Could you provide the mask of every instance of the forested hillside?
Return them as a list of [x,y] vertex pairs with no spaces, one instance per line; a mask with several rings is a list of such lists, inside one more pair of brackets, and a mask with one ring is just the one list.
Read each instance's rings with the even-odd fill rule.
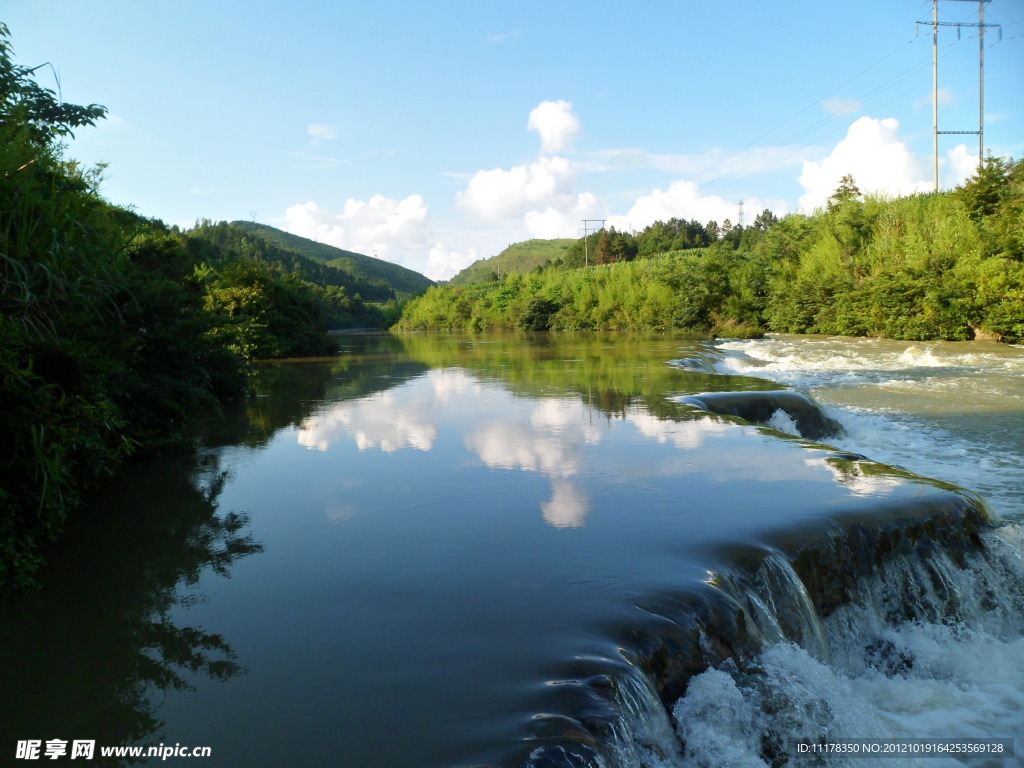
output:
[[452,284],[472,284],[492,281],[513,273],[526,273],[561,259],[576,241],[572,239],[555,239],[549,240],[534,239],[510,245],[495,257],[478,260],[460,272],[451,279]]
[[769,331],[959,340],[985,337],[1017,342],[1024,338],[1024,163],[989,157],[973,179],[954,191],[892,199],[861,195],[852,177],[845,178],[824,209],[812,215],[793,214],[780,220],[766,210],[748,227],[676,221],[654,224],[637,235],[606,230],[572,246],[560,264],[530,275],[515,274],[481,285],[436,287],[407,305],[397,328],[403,330],[438,329],[476,330],[510,328],[538,330],[607,329],[683,330],[725,335],[757,335]]
[[390,298],[405,298],[420,293],[433,285],[433,281],[418,273],[397,264],[314,241],[256,222],[234,221],[232,226],[257,237],[267,243],[351,275],[363,283],[362,297],[369,301],[384,301]]

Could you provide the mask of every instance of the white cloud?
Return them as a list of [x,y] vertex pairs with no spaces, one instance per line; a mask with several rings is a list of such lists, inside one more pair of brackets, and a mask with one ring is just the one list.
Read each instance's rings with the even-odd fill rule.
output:
[[579,237],[581,220],[602,218],[603,210],[592,193],[580,193],[570,207],[557,208],[550,206],[538,211],[527,211],[522,220],[531,237],[549,240],[556,238],[572,238]]
[[336,127],[326,124],[316,123],[308,126],[307,130],[307,134],[315,138],[330,140],[336,139],[340,137],[340,133]]
[[422,196],[415,194],[399,200],[376,195],[365,201],[348,198],[341,213],[333,214],[313,202],[291,206],[285,213],[288,232],[342,248],[399,262],[411,252],[422,251],[426,248],[426,229],[428,222],[429,210]]
[[575,167],[569,159],[551,153],[566,146],[579,129],[580,124],[568,101],[544,101],[530,112],[528,128],[539,133],[542,140],[541,155],[532,163],[505,169],[480,170],[468,178],[465,188],[456,195],[456,205],[480,221],[497,222],[522,217],[522,224],[532,238],[572,237],[577,234],[581,218],[595,218],[603,211],[595,196],[588,192],[578,193],[575,188]]
[[[739,215],[738,202],[725,199],[716,195],[705,195],[701,193],[697,184],[691,181],[680,180],[672,183],[667,190],[655,189],[649,194],[639,198],[625,215],[612,216],[607,219],[606,225],[622,231],[640,230],[657,221],[666,221],[672,218],[692,219],[704,224],[713,220],[721,224],[728,218],[733,224],[738,223]],[[778,215],[784,214],[788,207],[784,200],[764,200],[756,198],[749,198],[744,201],[744,209],[750,221],[766,207]]]
[[543,101],[530,112],[527,126],[529,130],[539,133],[541,140],[541,154],[550,155],[564,150],[571,142],[580,129],[580,122],[578,117],[572,110],[572,103],[564,100],[556,101]]
[[843,115],[858,111],[861,107],[861,102],[856,99],[836,96],[826,99],[822,102],[823,109],[828,113],[834,115]]
[[577,237],[583,219],[600,218],[601,208],[596,198],[591,192],[577,194],[575,202],[569,207],[557,208],[550,205],[541,210],[528,211],[524,216],[524,223],[532,238],[547,239]]
[[430,249],[426,270],[423,272],[427,277],[435,281],[448,280],[462,270],[481,258],[475,249],[470,248],[463,252],[458,252],[448,249],[443,243],[438,243]]
[[572,435],[578,443],[580,438],[587,444],[597,444],[601,441],[602,430],[590,420],[581,416],[579,403],[571,398],[546,397],[538,400],[530,418],[531,425],[539,431],[559,436]]
[[500,45],[509,42],[518,38],[521,36],[521,30],[516,29],[508,32],[492,34],[486,38],[486,43],[489,45]]
[[[934,177],[931,168],[931,159],[916,154],[899,136],[899,121],[894,118],[880,119],[862,117],[853,122],[844,138],[838,142],[829,155],[820,162],[805,162],[799,181],[806,191],[797,202],[801,210],[809,211],[824,205],[835,190],[844,175],[851,174],[861,192],[900,196],[931,190],[934,186]],[[965,178],[964,169],[976,165],[976,158],[971,160],[962,144],[947,154],[943,162],[943,184],[957,184]]]
[[578,446],[513,421],[508,420],[481,426],[465,436],[466,446],[478,455],[487,466],[498,468],[536,472],[552,478],[566,478],[577,474],[580,468],[581,458]]
[[945,167],[940,170],[944,171],[945,182],[946,186],[956,186],[973,176],[977,171],[979,163],[979,158],[976,152],[972,153],[963,143],[947,152]]
[[562,208],[571,207],[576,201],[572,188],[574,173],[571,162],[562,156],[542,157],[528,166],[517,166],[507,170],[499,168],[479,171],[471,178],[465,190],[459,192],[456,198],[458,205],[479,218],[493,221],[548,207]]

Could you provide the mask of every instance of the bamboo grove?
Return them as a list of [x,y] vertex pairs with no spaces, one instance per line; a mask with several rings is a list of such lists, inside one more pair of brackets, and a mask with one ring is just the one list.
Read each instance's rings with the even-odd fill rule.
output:
[[594,234],[547,267],[482,284],[437,286],[407,305],[397,328],[405,330],[441,329],[474,331],[496,329],[556,330],[683,330],[725,336],[755,336],[768,332],[833,334],[922,340],[992,338],[1016,343],[1024,337],[1024,164],[989,156],[974,177],[956,190],[891,199],[859,193],[854,178],[845,177],[825,208],[811,215],[793,214],[779,219],[766,210],[748,227],[677,221],[659,222],[636,234],[608,231]]

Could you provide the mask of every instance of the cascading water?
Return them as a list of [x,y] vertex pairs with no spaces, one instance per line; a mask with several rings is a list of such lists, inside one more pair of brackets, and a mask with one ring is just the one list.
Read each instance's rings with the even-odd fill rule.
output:
[[[903,555],[884,562],[875,573],[859,581],[856,597],[824,619],[809,611],[804,618],[806,626],[821,626],[825,648],[788,641],[771,643],[742,670],[711,669],[692,680],[686,696],[675,704],[673,713],[686,748],[683,766],[767,765],[798,757],[797,744],[857,739],[1019,738],[1024,720],[1024,567],[1018,526],[1010,526],[983,533],[983,547],[967,554],[961,563],[944,551]],[[991,758],[988,762],[926,759],[926,765],[1015,765],[1011,758]],[[830,756],[828,765],[871,765],[862,757]],[[794,574],[783,559],[772,558],[772,570]],[[750,613],[752,620],[778,624],[776,617]],[[806,604],[784,601],[788,612]],[[798,764],[823,764],[818,757]],[[892,761],[881,757],[876,764],[892,765]]]
[[[856,547],[835,545],[843,536],[824,537],[809,546],[811,558],[771,550],[755,568],[724,569],[709,581],[732,602],[752,641],[727,659],[708,655],[708,668],[688,678],[683,695],[673,700],[660,692],[675,731],[649,725],[666,717],[652,685],[618,686],[613,697],[621,719],[601,758],[595,751],[588,761],[554,764],[661,768],[699,766],[851,765],[1004,766],[1024,764],[1019,736],[1024,736],[1024,530],[1018,522],[1024,516],[1015,473],[1019,473],[1019,444],[997,444],[986,462],[969,460],[979,447],[973,425],[957,434],[932,413],[924,416],[864,405],[863,389],[913,387],[922,369],[946,369],[938,387],[965,398],[964,379],[983,391],[971,396],[980,411],[989,411],[982,376],[1024,372],[1024,359],[963,352],[952,363],[949,352],[905,348],[889,361],[856,359],[863,346],[810,359],[789,339],[764,349],[755,342],[726,342],[701,357],[674,362],[688,370],[765,376],[810,391],[820,390],[839,403],[824,410],[843,427],[831,442],[846,450],[862,452],[935,477],[956,466],[955,481],[980,480],[1004,522],[976,525],[969,520],[950,543],[927,528],[900,542],[890,530],[891,546],[846,586],[842,601],[823,599],[821,584],[811,588],[805,580],[829,581],[828,569],[848,561]],[[987,740],[997,752],[960,758],[948,754],[869,757],[799,752],[800,745],[871,739],[907,742],[950,738]],[[779,431],[801,437],[799,414],[782,406],[753,420]],[[739,413],[700,395],[680,400],[710,413]],[[1017,409],[1020,392],[1003,382],[1002,395]],[[860,480],[886,482],[863,472]]]
[[1020,348],[989,342],[935,342],[927,344],[868,339],[801,337],[773,337],[757,340],[724,340],[708,346],[703,357],[672,361],[680,368],[763,378],[807,392],[824,406],[825,413],[842,423],[845,434],[826,442],[927,477],[935,477],[980,492],[998,516],[1024,520],[1024,503],[1018,489],[1024,486],[1024,463],[1021,459],[1024,437],[1024,353]]
[[[1005,741],[1022,735],[1024,712],[1024,537],[1018,525],[1005,525],[980,532],[977,543],[947,549],[928,543],[882,560],[856,581],[852,598],[824,617],[787,555],[770,551],[753,573],[740,571],[716,573],[712,581],[748,623],[749,646],[729,658],[714,660],[715,652],[705,647],[709,667],[689,679],[681,699],[664,702],[637,666],[606,685],[616,717],[590,729],[600,744],[537,750],[529,764],[535,767],[669,768],[798,765],[850,765],[1005,766],[1022,764]],[[798,746],[874,739],[878,743],[951,738],[1001,740],[1003,754],[967,759],[903,756],[895,764],[890,757],[800,755]],[[842,537],[826,537],[812,549],[838,565],[850,556],[849,546],[837,545]]]

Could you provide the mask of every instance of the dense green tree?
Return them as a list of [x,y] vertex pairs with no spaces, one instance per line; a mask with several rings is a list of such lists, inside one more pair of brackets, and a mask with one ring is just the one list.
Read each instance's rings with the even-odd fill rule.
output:
[[98,104],[80,105],[63,102],[53,90],[41,86],[34,77],[36,71],[43,68],[45,64],[32,67],[16,64],[13,59],[13,50],[8,26],[0,21],[0,127],[11,128],[24,133],[32,144],[39,148],[46,148],[57,138],[72,134],[73,129],[92,125],[106,115],[106,109]]
[[[974,179],[955,192],[890,199],[863,195],[850,175],[843,178],[825,208],[812,215],[793,214],[780,219],[764,210],[748,228],[711,222],[699,229],[684,221],[656,222],[636,236],[604,230],[576,243],[558,269],[545,270],[526,281],[509,279],[458,297],[459,313],[450,311],[456,296],[446,289],[438,289],[412,302],[397,327],[468,329],[527,327],[559,329],[680,329],[734,335],[770,331],[883,336],[914,339],[1024,338],[1024,163],[1001,160],[988,162]],[[612,246],[615,236],[634,239],[639,259],[618,258]],[[590,270],[583,268],[584,241],[591,256]]]

